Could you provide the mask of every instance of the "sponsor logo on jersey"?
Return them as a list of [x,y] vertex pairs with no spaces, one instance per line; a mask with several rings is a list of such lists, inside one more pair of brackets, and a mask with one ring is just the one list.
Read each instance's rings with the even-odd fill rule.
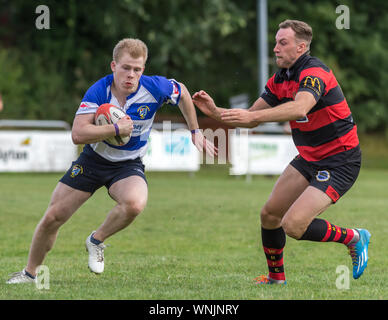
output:
[[83,172],[83,167],[81,165],[77,164],[72,167],[71,176],[73,178],[77,176],[78,174],[82,174]]
[[304,81],[303,86],[311,89],[319,96],[321,93],[321,82],[319,78],[315,77],[307,76]]
[[140,106],[137,110],[138,113],[141,119],[144,119],[149,111],[150,111],[150,108],[147,106]]

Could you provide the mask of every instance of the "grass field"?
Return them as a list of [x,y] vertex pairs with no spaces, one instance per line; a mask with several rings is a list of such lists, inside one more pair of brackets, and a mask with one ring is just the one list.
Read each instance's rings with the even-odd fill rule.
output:
[[357,182],[344,198],[326,212],[323,217],[340,226],[368,228],[372,235],[368,267],[364,275],[358,280],[350,279],[350,288],[341,290],[336,288],[336,268],[340,265],[348,266],[351,274],[351,260],[344,246],[336,243],[325,243],[299,242],[288,237],[284,257],[288,285],[256,287],[251,279],[267,272],[265,257],[262,251],[259,230],[259,211],[268,196],[277,177],[255,176],[250,183],[243,178],[230,177],[225,166],[206,166],[192,178],[186,173],[148,173],[149,189],[149,201],[146,209],[131,226],[105,241],[110,245],[105,252],[105,272],[99,276],[90,273],[87,267],[87,254],[84,247],[84,240],[104,219],[107,212],[114,204],[102,188],[61,228],[57,242],[45,261],[50,271],[50,290],[39,290],[33,285],[5,285],[9,273],[21,270],[25,265],[33,231],[46,208],[52,191],[62,174],[0,174],[0,299],[144,299],[148,300],[223,299],[249,300],[272,299],[388,299],[388,274],[382,272],[388,264],[386,249],[388,222],[386,217],[388,205],[387,189],[388,169],[363,169]]

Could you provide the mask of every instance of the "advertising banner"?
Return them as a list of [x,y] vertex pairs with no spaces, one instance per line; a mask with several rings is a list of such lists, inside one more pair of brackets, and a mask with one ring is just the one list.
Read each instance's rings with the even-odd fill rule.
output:
[[259,174],[264,175],[280,174],[294,157],[298,154],[297,150],[295,147],[291,136],[287,135],[256,135],[248,134],[247,130],[241,130],[240,133],[234,133],[230,135],[230,159],[232,166],[229,174],[234,175]]
[[72,142],[70,131],[44,131],[33,130],[29,131],[0,131],[0,172],[62,172],[66,171],[77,156],[77,148]]
[[200,153],[191,141],[191,135],[190,131],[183,129],[179,129],[172,131],[167,130],[163,131],[152,130],[148,142],[149,143],[147,152],[143,159],[143,162],[147,171],[198,171],[200,168]]
[[[77,157],[77,146],[72,143],[70,131],[32,131],[0,131],[0,172],[63,172],[67,171],[71,164]],[[200,167],[200,154],[191,141],[191,133],[187,130],[179,129],[172,131],[163,131],[152,130],[149,139],[149,143],[147,153],[142,159],[147,171],[198,171]]]

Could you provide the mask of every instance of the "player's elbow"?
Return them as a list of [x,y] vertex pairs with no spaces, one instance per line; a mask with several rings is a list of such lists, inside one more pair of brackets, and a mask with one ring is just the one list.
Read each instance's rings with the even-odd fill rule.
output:
[[302,119],[306,118],[307,117],[308,109],[304,106],[299,104],[294,108],[295,112],[295,120]]
[[71,135],[72,141],[75,145],[79,145],[85,143],[82,140],[81,136],[75,131],[73,130]]
[[295,120],[304,119],[306,118],[307,114],[307,113],[302,110],[298,110],[295,115]]
[[191,104],[192,103],[192,99],[189,92],[187,88],[183,83],[179,83],[181,91],[180,101],[179,106],[187,106]]
[[301,93],[297,95],[296,100],[293,101],[293,110],[295,110],[296,114],[295,113],[296,119],[305,119],[310,110],[313,108],[316,103],[314,96],[312,94],[304,92],[301,92]]

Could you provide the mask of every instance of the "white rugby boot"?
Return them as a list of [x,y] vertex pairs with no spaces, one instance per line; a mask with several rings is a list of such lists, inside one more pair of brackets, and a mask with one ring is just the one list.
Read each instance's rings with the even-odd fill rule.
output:
[[6,282],[6,284],[11,284],[30,283],[36,283],[36,277],[34,278],[26,274],[25,270],[23,268],[23,270],[19,272],[15,272],[9,275],[10,277]]
[[107,247],[101,241],[101,243],[97,245],[91,242],[91,236],[96,232],[94,231],[87,237],[86,242],[86,249],[89,253],[88,266],[90,270],[91,271],[97,274],[101,274],[104,270],[104,249]]

